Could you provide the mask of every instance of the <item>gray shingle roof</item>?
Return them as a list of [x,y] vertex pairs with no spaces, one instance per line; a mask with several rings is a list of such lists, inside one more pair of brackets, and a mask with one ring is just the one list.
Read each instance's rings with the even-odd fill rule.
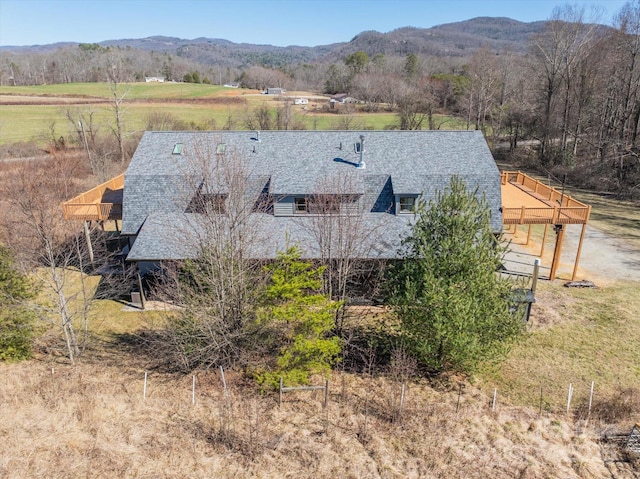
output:
[[[142,227],[127,258],[131,261],[157,261],[165,259],[184,259],[196,257],[200,245],[208,244],[218,236],[218,226],[212,228],[202,224],[200,215],[180,213],[156,213],[149,216]],[[253,214],[251,223],[246,229],[246,234],[252,238],[246,241],[248,257],[263,259],[274,259],[278,251],[283,251],[289,245],[298,244],[306,258],[322,258],[322,253],[314,230],[324,227],[315,223],[313,217],[278,217],[264,213]],[[350,251],[360,258],[375,259],[395,259],[403,237],[408,233],[414,216],[371,213],[365,213],[359,222],[349,225],[349,234],[358,234],[358,240]],[[338,244],[333,244],[334,255],[340,250]],[[335,235],[336,243],[340,239]]]
[[[125,176],[122,234],[139,235],[129,255],[130,260],[174,258],[189,256],[190,247],[183,241],[176,241],[173,232],[177,226],[191,221],[185,211],[202,181],[202,168],[215,172],[216,166],[233,158],[239,160],[251,180],[248,194],[255,198],[267,186],[272,197],[324,193],[333,183],[326,178],[341,178],[341,193],[362,195],[362,204],[367,212],[366,221],[373,228],[379,230],[378,241],[369,248],[381,257],[393,257],[399,244],[398,233],[406,231],[407,218],[389,214],[394,194],[422,194],[427,201],[435,192],[447,186],[452,175],[460,175],[470,188],[477,188],[486,195],[492,212],[492,227],[496,232],[502,228],[500,174],[481,132],[477,131],[261,131],[214,131],[210,132],[145,132]],[[263,254],[271,257],[276,254],[272,247],[281,246],[285,230],[292,242],[308,243],[309,255],[313,256],[313,241],[304,232],[298,217],[278,217],[260,213],[257,222],[264,231]],[[362,134],[365,138],[363,158],[366,168],[356,168],[361,156],[353,149]],[[226,192],[226,184],[207,185],[207,191]],[[176,143],[183,143],[183,154],[177,155],[172,153]],[[226,145],[224,156],[217,153],[217,146],[220,142]]]

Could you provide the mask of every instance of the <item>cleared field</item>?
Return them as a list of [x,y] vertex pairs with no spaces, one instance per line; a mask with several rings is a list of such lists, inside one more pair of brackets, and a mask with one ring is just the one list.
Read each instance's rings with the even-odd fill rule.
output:
[[[222,92],[227,92],[231,89],[216,85],[212,85],[185,83],[126,83],[119,85],[119,92],[127,92],[127,98],[133,100],[137,99],[170,98],[204,98],[218,95]],[[107,83],[68,83],[64,84],[41,85],[35,86],[0,86],[0,95],[52,96],[71,96],[75,97],[110,98],[112,94]]]
[[[357,111],[349,114],[331,112],[326,109],[328,98],[307,92],[290,92],[285,98],[262,95],[257,91],[198,84],[174,83],[134,83],[120,86],[120,92],[126,92],[123,113],[125,133],[134,134],[145,130],[150,116],[159,113],[170,115],[190,129],[246,129],[248,119],[256,107],[268,106],[274,114],[286,102],[292,102],[296,95],[310,98],[309,106],[291,105],[295,122],[310,130],[366,129],[383,130],[397,127],[398,120],[394,113],[384,111],[371,113]],[[68,109],[77,114],[81,112],[86,119],[90,111],[94,111],[94,125],[102,131],[109,131],[115,124],[109,101],[111,94],[106,83],[82,83],[38,86],[32,87],[0,87],[0,144],[34,141],[42,144],[53,135],[57,138],[75,134],[75,128],[64,115]],[[465,129],[465,124],[461,120],[436,114],[434,121],[438,129]]]

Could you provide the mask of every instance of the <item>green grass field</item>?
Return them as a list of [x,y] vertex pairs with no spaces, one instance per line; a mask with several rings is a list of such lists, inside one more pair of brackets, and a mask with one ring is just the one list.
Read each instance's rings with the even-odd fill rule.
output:
[[595,289],[564,288],[558,284],[543,282],[540,286],[532,315],[532,323],[526,338],[512,350],[506,361],[496,369],[486,371],[480,378],[488,394],[495,386],[501,395],[517,405],[535,406],[539,404],[541,387],[543,394],[543,405],[553,405],[556,409],[566,401],[569,384],[574,386],[574,405],[588,401],[590,386],[593,380],[596,398],[610,397],[618,391],[640,388],[640,317],[636,314],[640,307],[640,296],[637,282],[619,282],[603,288]]
[[[259,95],[257,90],[241,90],[209,85],[178,83],[135,83],[121,85],[121,92],[126,92],[123,114],[125,131],[131,135],[146,130],[149,117],[155,113],[168,114],[182,122],[190,129],[246,129],[247,118],[251,116],[253,109],[265,105],[274,111],[282,105],[282,101],[277,98]],[[22,87],[0,86],[0,145],[22,142],[35,142],[43,144],[54,135],[57,139],[75,134],[75,127],[66,117],[67,110],[73,111],[75,118],[81,112],[86,119],[94,111],[94,126],[101,131],[110,131],[114,125],[113,113],[108,102],[110,91],[106,83],[80,83]],[[293,105],[294,118],[308,130],[362,129],[381,130],[397,127],[396,114],[384,111],[372,113],[358,112],[346,116],[321,110],[328,100],[318,99],[311,102],[308,109]],[[436,114],[435,123],[439,129],[462,129],[466,126],[461,120]]]
[[[133,100],[166,98],[167,99],[184,99],[213,97],[230,89],[221,86],[186,83],[128,83],[119,85],[119,91],[126,92],[126,98]],[[49,96],[88,97],[109,99],[112,94],[107,83],[67,83],[61,84],[30,86],[0,86],[0,95]]]

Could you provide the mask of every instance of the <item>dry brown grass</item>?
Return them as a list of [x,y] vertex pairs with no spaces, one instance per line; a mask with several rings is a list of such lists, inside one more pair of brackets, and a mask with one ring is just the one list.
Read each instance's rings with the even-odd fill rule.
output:
[[288,393],[280,409],[275,395],[256,395],[254,387],[238,375],[227,374],[231,395],[231,411],[226,410],[219,372],[198,373],[195,405],[191,405],[191,378],[150,372],[146,401],[142,401],[144,368],[138,359],[120,353],[120,360],[86,362],[75,367],[39,361],[0,366],[3,379],[0,389],[0,436],[8,439],[0,450],[0,476],[9,478],[56,477],[225,477],[404,478],[411,477],[524,478],[555,477],[572,478],[610,478],[592,432],[550,415],[539,416],[530,410],[499,405],[496,412],[490,412],[490,398],[468,387],[464,391],[457,414],[457,390],[437,391],[425,384],[409,384],[402,416],[398,414],[400,385],[385,379],[335,373],[331,380],[329,407],[323,412],[321,392]]

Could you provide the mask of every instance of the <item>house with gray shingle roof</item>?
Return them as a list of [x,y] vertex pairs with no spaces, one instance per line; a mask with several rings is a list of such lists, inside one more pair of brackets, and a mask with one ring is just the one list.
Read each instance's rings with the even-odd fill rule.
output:
[[[357,216],[357,222],[340,224],[357,236],[358,256],[363,259],[397,259],[402,238],[410,231],[417,202],[430,200],[437,191],[448,187],[451,176],[457,175],[464,179],[468,187],[486,196],[491,212],[491,224],[496,234],[502,230],[500,174],[481,131],[226,131],[181,132],[145,132],[125,174],[124,185],[122,234],[131,238],[127,261],[156,263],[163,260],[191,258],[198,254],[198,240],[207,228],[196,200],[205,198],[221,213],[243,206],[244,218],[251,222],[253,235],[249,255],[257,259],[270,259],[291,244],[298,244],[307,258],[322,258],[326,241],[318,235],[317,224],[326,217],[341,219]],[[227,174],[219,173],[233,163],[242,170],[242,195],[232,194],[237,187]],[[330,209],[318,207],[318,198],[335,200]]]

